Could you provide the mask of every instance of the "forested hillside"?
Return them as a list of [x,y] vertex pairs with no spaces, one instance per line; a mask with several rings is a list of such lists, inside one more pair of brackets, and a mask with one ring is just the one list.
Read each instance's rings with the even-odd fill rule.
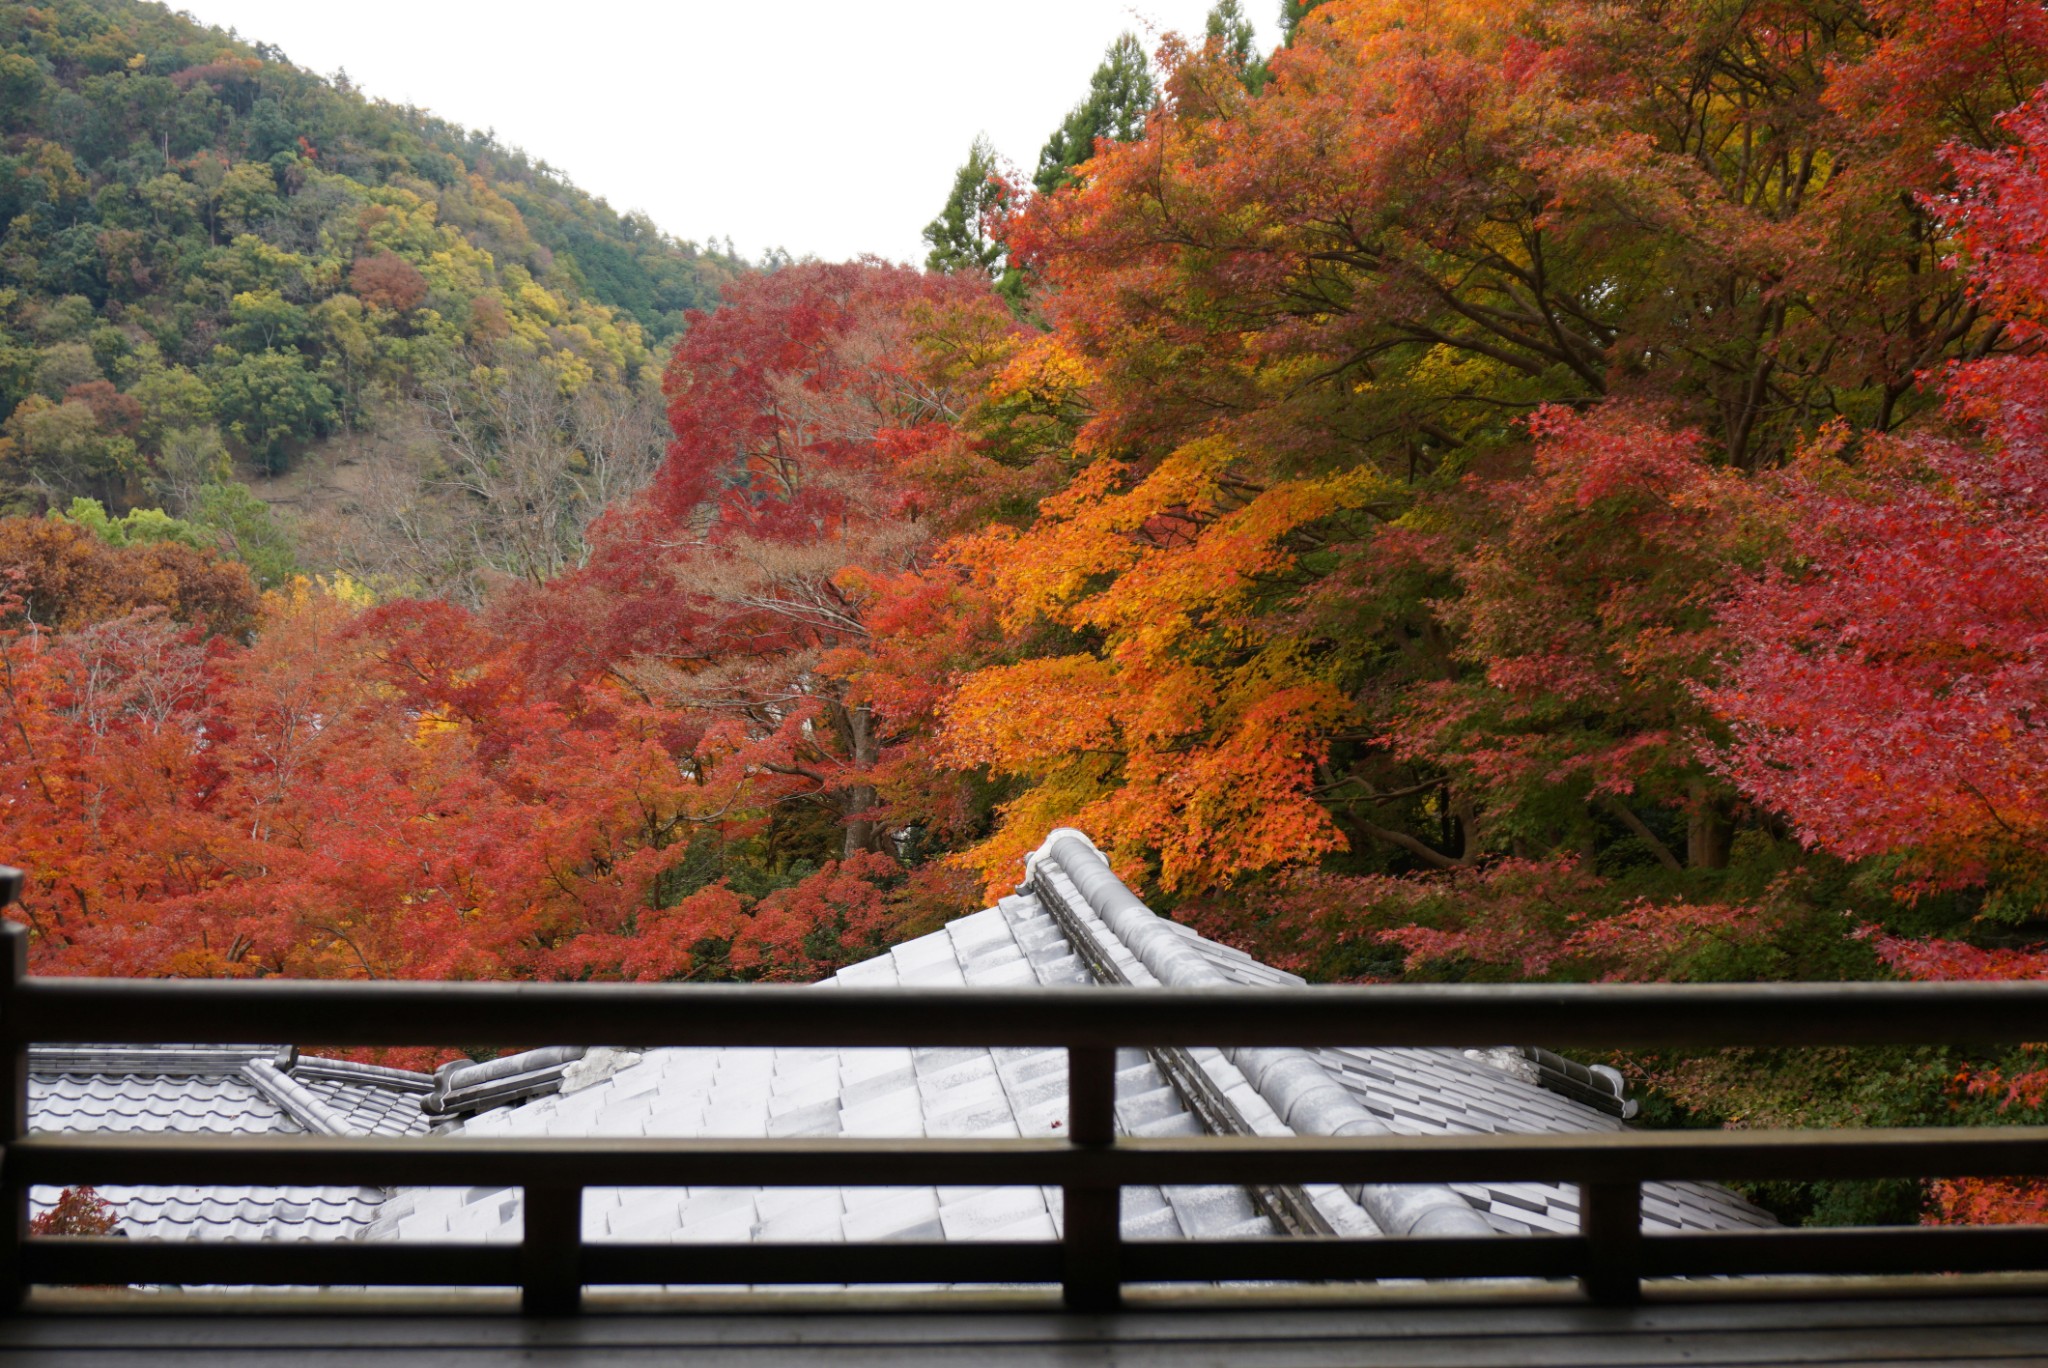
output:
[[[269,584],[296,568],[351,568],[397,588],[473,593],[480,573],[544,577],[579,555],[581,524],[659,459],[659,422],[649,398],[661,348],[737,269],[728,255],[702,252],[581,193],[551,168],[420,112],[376,103],[251,45],[139,0],[55,0],[0,9],[0,507],[34,513],[90,498],[112,514],[159,507],[181,521],[177,535],[241,558]],[[311,528],[276,518],[237,478],[256,480],[268,499],[303,491],[344,461],[360,468],[338,495],[297,510],[330,515]]]
[[[1262,56],[1230,0],[1202,33],[1145,50],[1122,41],[1028,170],[979,141],[928,233],[929,267],[808,262],[733,276],[665,361],[666,452],[650,480],[588,490],[578,551],[441,594],[300,577],[264,594],[149,516],[0,522],[0,802],[39,966],[91,973],[806,980],[979,904],[1055,824],[1084,826],[1161,909],[1311,978],[1369,980],[2035,978],[2048,971],[2048,429],[2048,15],[2002,1],[1341,0],[1288,6],[1288,44]],[[206,387],[205,425],[251,453],[233,372],[254,365],[323,385],[343,423],[349,382],[419,413],[440,461],[512,470],[514,418],[477,422],[479,392],[550,433],[644,366],[644,335],[576,250],[478,246],[486,174],[332,180],[344,141],[299,130],[311,147],[224,166],[279,205],[223,236],[229,202],[188,173],[145,169],[191,206],[177,222],[215,291],[40,285],[20,327],[29,421],[126,422],[143,469],[167,470],[159,392]],[[1619,1056],[1665,1123],[1862,1125],[2043,1118],[2048,1078],[2034,1049]],[[1788,1217],[1822,1222],[2042,1217],[2048,1188],[2028,1182],[1820,1183],[1760,1192]],[[283,236],[316,184],[343,203],[303,240]],[[15,166],[57,164],[74,142],[16,133]],[[363,370],[320,339],[331,315],[364,327]],[[65,77],[37,65],[46,121]]]

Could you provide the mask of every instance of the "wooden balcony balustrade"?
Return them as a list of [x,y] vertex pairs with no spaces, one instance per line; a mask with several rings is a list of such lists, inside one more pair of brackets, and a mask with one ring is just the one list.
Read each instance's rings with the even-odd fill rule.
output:
[[[1109,1308],[1125,1283],[1575,1277],[1596,1302],[1631,1302],[1648,1279],[1726,1275],[2048,1271],[2048,1227],[1813,1229],[1644,1235],[1639,1215],[1643,1181],[2048,1175],[2048,1127],[1792,1131],[1646,1131],[1446,1137],[1117,1137],[1112,1120],[1117,1046],[1288,1045],[1487,1046],[1518,1039],[1562,1047],[1862,1046],[2048,1039],[2048,983],[1313,987],[1297,990],[1050,989],[817,991],[791,986],[59,979],[26,974],[26,931],[9,925],[0,973],[0,1183],[11,1215],[0,1223],[0,1295],[16,1305],[31,1285],[517,1286],[529,1314],[573,1312],[587,1284],[1060,1283],[1070,1307]],[[26,1051],[30,1043],[278,1042],[378,1047],[431,1041],[652,1046],[1061,1046],[1068,1052],[1069,1122],[1061,1139],[543,1139],[29,1134]],[[524,1241],[516,1245],[405,1242],[242,1243],[29,1236],[29,1186],[88,1184],[520,1186],[525,1192]],[[693,1245],[584,1242],[579,1214],[584,1187],[937,1185],[1054,1185],[1064,1190],[1063,1237],[1056,1242]],[[1577,1184],[1583,1224],[1578,1236],[1125,1242],[1116,1214],[1120,1186],[1143,1184],[1459,1181],[1479,1179]]]

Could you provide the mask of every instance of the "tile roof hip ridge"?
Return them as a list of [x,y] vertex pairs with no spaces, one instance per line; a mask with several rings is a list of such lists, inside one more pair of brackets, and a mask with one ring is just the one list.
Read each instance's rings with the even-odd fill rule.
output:
[[290,1045],[229,1046],[192,1044],[145,1045],[137,1044],[79,1044],[62,1042],[29,1046],[29,1071],[33,1076],[57,1073],[135,1073],[139,1072],[227,1074],[239,1073],[251,1060],[267,1060],[289,1068],[296,1053]]
[[445,1117],[491,1109],[562,1091],[566,1072],[584,1058],[588,1051],[584,1046],[549,1046],[479,1062],[456,1060],[442,1065],[435,1075],[432,1089],[421,1103],[422,1110],[431,1117]]
[[261,1092],[285,1110],[287,1114],[310,1130],[333,1136],[351,1136],[359,1133],[343,1114],[315,1095],[300,1082],[282,1071],[270,1059],[252,1059],[242,1068],[242,1074]]
[[587,1048],[582,1046],[547,1046],[482,1061],[450,1061],[437,1070],[435,1078],[447,1078],[449,1091],[526,1074],[561,1068],[582,1058]]
[[1130,952],[1162,985],[1187,988],[1232,986],[1229,979],[1205,959],[1162,918],[1158,917],[1114,874],[1101,850],[1083,833],[1070,827],[1055,830],[1026,862],[1028,878],[1036,879],[1041,864],[1048,862],[1072,884],[1083,900],[1085,912],[1090,910],[1123,948]]
[[[1118,878],[1097,845],[1077,828],[1059,828],[1026,860],[1027,884],[1036,881],[1044,864],[1063,875],[1106,928],[1161,984],[1178,988],[1228,987],[1231,981]],[[1238,1047],[1223,1050],[1284,1124],[1301,1135],[1382,1134],[1389,1131],[1306,1051],[1295,1047]],[[1361,1204],[1382,1228],[1393,1234],[1493,1234],[1493,1226],[1457,1192],[1441,1184],[1369,1184],[1354,1190]]]
[[436,1082],[432,1074],[347,1060],[300,1054],[290,1070],[295,1077],[331,1079],[341,1081],[372,1083],[407,1091],[430,1092]]

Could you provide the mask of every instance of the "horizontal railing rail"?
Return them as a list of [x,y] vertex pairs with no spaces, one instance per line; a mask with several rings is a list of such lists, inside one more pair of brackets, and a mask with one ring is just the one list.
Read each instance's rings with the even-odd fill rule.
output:
[[2048,982],[1615,985],[1391,985],[1194,991],[1139,987],[1109,991],[1087,987],[814,990],[798,986],[63,979],[36,977],[16,986],[3,1029],[9,1042],[143,1043],[164,1035],[219,1044],[416,1045],[424,1041],[485,1041],[498,1046],[629,1044],[640,1046],[726,1045],[973,1046],[1268,1045],[1487,1046],[1524,1038],[1562,1047],[1700,1048],[1724,1046],[1862,1045],[1997,1042],[2048,1039]]
[[[70,1237],[33,1241],[24,1267],[31,1282],[59,1285],[274,1285],[340,1287],[524,1287],[531,1298],[536,1287],[526,1250],[517,1245],[407,1242],[402,1244],[157,1241]],[[1072,1272],[1069,1252],[1056,1242],[918,1242],[867,1244],[654,1244],[590,1242],[580,1246],[569,1274],[581,1285],[834,1285],[853,1279],[865,1284],[1061,1284]],[[1317,1237],[1198,1241],[1127,1241],[1117,1246],[1118,1271],[1124,1283],[1284,1281],[1314,1283],[1386,1280],[1507,1278],[1584,1279],[1603,1254],[1583,1236],[1535,1235],[1513,1239],[1422,1237],[1376,1240]],[[1733,1265],[1747,1275],[1944,1274],[2048,1270],[2048,1249],[2030,1227],[1941,1227],[1688,1233],[1647,1237],[1631,1256],[1631,1271],[1642,1278],[1723,1277]]]
[[[27,977],[23,933],[7,930],[11,972],[1,972],[0,1180],[13,1215],[0,1229],[0,1292],[41,1284],[518,1286],[530,1312],[570,1312],[589,1284],[1059,1283],[1072,1306],[1108,1307],[1128,1282],[1508,1277],[1578,1278],[1596,1299],[1631,1300],[1647,1278],[1780,1273],[1980,1272],[2048,1269],[2048,1227],[1738,1231],[1645,1236],[1640,1225],[1644,1181],[2048,1175],[2048,1128],[1827,1131],[1690,1131],[1436,1136],[1118,1138],[1114,1132],[1115,1047],[1166,1045],[1484,1046],[1521,1038],[1577,1046],[1869,1045],[2048,1040],[2048,984],[1390,987],[1271,990],[845,990],[782,987],[64,980]],[[160,1044],[198,1039],[214,1043],[409,1044],[440,1040],[597,1045],[1055,1046],[1068,1050],[1069,1119],[1062,1139],[953,1140],[376,1138],[29,1134],[26,1047],[35,1042]],[[525,1229],[518,1245],[382,1242],[243,1244],[27,1236],[28,1188],[77,1184],[515,1186],[524,1190]],[[580,1207],[587,1187],[1051,1185],[1065,1192],[1061,1238],[1045,1243],[644,1245],[585,1240]],[[1577,1184],[1581,1233],[1530,1237],[1124,1241],[1116,1214],[1119,1189],[1130,1185],[1480,1181]]]
[[29,1183],[483,1186],[567,1185],[668,1187],[684,1172],[695,1186],[811,1186],[826,1172],[833,1186],[1038,1186],[1233,1185],[1294,1179],[1325,1183],[1468,1181],[1588,1183],[1715,1179],[1736,1181],[2048,1173],[2048,1126],[1996,1128],[1503,1134],[1122,1138],[1094,1148],[1058,1139],[738,1139],[242,1136],[87,1134],[33,1134],[15,1142],[10,1157],[15,1176]]

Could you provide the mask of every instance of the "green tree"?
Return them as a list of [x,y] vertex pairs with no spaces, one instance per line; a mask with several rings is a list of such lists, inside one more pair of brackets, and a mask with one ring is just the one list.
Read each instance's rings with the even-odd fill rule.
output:
[[159,231],[175,233],[189,228],[200,221],[204,205],[204,196],[201,190],[175,173],[165,172],[142,182],[137,188],[137,196],[150,211],[151,225]]
[[51,300],[32,310],[34,332],[39,341],[45,344],[84,340],[99,323],[98,313],[90,300],[80,295],[70,295]]
[[50,516],[87,528],[108,544],[116,547],[171,542],[205,550],[212,540],[203,530],[190,522],[175,518],[160,509],[139,508],[117,518],[110,516],[99,500],[81,497],[72,499],[67,510]]
[[1307,14],[1322,4],[1325,0],[1282,0],[1280,24],[1286,42],[1291,43],[1294,35],[1300,24]]
[[[0,412],[10,413],[33,389],[38,359],[38,353],[4,328],[0,328]],[[0,292],[0,302],[4,302],[5,292]]]
[[187,517],[176,517],[160,508],[138,508],[118,517],[110,515],[98,499],[74,497],[64,511],[52,511],[50,517],[87,529],[110,547],[131,547],[170,542],[203,551],[214,551],[245,564],[261,587],[276,587],[300,572],[294,543],[269,506],[239,482],[219,482],[201,488]]
[[72,387],[105,378],[92,349],[84,342],[65,342],[43,349],[37,359],[35,381],[37,390],[52,401],[62,401]]
[[1130,141],[1143,133],[1146,118],[1158,97],[1147,56],[1136,37],[1126,31],[1111,44],[1091,79],[1089,95],[1072,109],[1042,149],[1033,182],[1040,194],[1048,194],[1074,180],[1074,169],[1094,156],[1097,140]]
[[183,366],[144,365],[123,367],[127,387],[125,392],[141,406],[144,415],[140,435],[145,445],[160,449],[171,432],[205,427],[214,417],[213,395],[203,380]]
[[226,171],[216,191],[216,199],[223,224],[236,231],[248,231],[279,212],[282,206],[277,194],[277,182],[272,168],[265,163],[241,162]]
[[47,83],[40,65],[26,54],[10,52],[0,55],[0,111],[6,127],[17,130],[32,127],[46,93]]
[[1008,196],[997,176],[996,154],[985,135],[976,135],[968,158],[956,173],[954,184],[940,215],[924,227],[923,238],[929,248],[926,269],[946,273],[978,271],[998,279],[1007,276],[1005,247],[986,232],[987,219],[1002,208]]
[[12,442],[15,470],[9,471],[11,481],[38,491],[30,500],[30,507],[53,497],[83,496],[114,497],[140,465],[134,441],[125,436],[102,431],[98,416],[87,403],[76,399],[57,404],[42,395],[32,395],[16,408],[1,431]]
[[210,544],[247,566],[260,586],[270,588],[286,583],[300,571],[295,543],[270,507],[239,482],[212,483],[201,489],[188,515],[189,521],[211,533]]
[[227,334],[230,345],[244,351],[295,349],[307,341],[313,331],[306,310],[287,301],[273,288],[235,294],[230,305],[231,325]]
[[151,493],[177,512],[189,512],[207,486],[232,479],[233,464],[219,431],[209,423],[195,426],[170,428],[161,433],[147,483]]
[[1265,61],[1256,49],[1256,36],[1251,22],[1244,14],[1239,0],[1218,0],[1206,16],[1205,37],[1218,44],[1223,57],[1240,72],[1246,88],[1255,94],[1262,88],[1269,74]]
[[228,431],[270,474],[282,471],[294,451],[330,430],[336,415],[334,391],[309,369],[300,353],[270,350],[243,356],[221,347],[215,351],[218,368],[211,376],[217,413]]

